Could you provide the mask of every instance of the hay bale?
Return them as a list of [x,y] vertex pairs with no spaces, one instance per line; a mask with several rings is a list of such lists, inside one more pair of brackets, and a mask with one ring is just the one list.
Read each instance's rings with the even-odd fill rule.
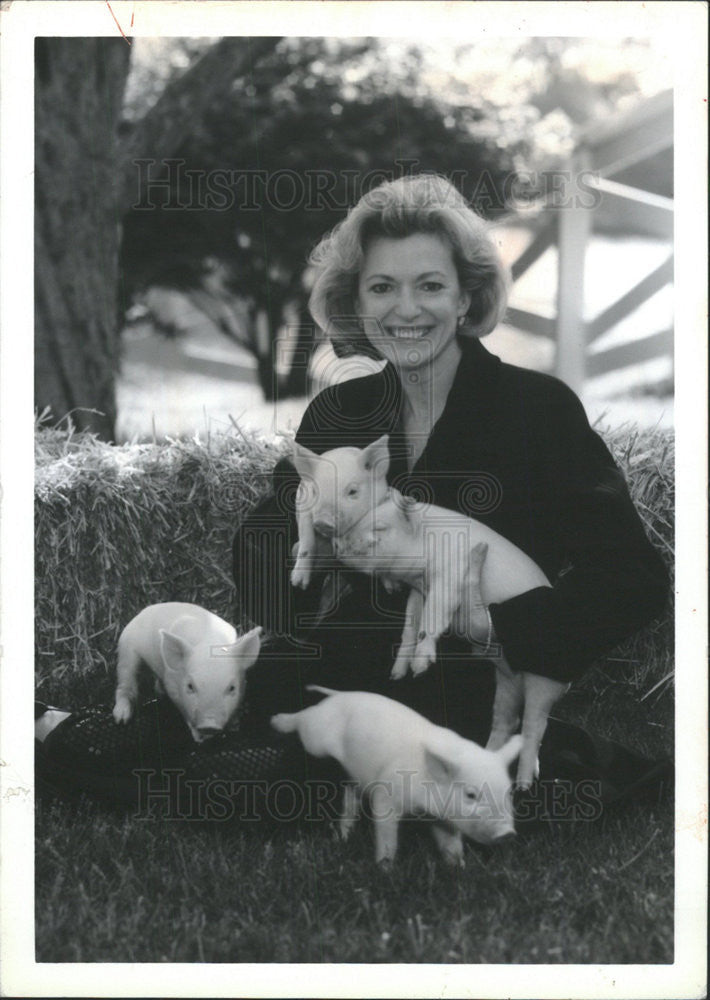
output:
[[275,445],[236,432],[214,437],[157,444],[108,445],[85,433],[39,430],[36,435],[35,520],[36,677],[56,681],[68,674],[85,675],[93,671],[114,672],[116,642],[121,629],[143,606],[168,600],[195,602],[232,621],[239,621],[231,572],[231,538],[244,513],[268,490],[271,470],[280,452]]
[[[236,430],[210,439],[110,446],[87,434],[44,429],[36,434],[35,532],[36,536],[36,676],[49,696],[71,677],[93,675],[92,691],[97,690],[95,680],[113,676],[116,642],[122,626],[146,604],[168,600],[193,601],[240,625],[231,573],[231,541],[235,528],[248,509],[268,490],[271,469],[284,448]],[[673,525],[674,497],[672,433],[624,428],[604,434],[629,483],[630,491],[650,537],[672,569],[674,557]],[[666,616],[612,653],[613,675],[643,693],[673,672],[673,621],[670,600]]]
[[671,582],[665,611],[653,624],[641,630],[613,651],[588,675],[587,683],[594,687],[599,675],[606,676],[610,683],[624,683],[640,696],[671,694],[674,671],[675,513],[675,466],[674,433],[667,430],[641,430],[634,425],[624,425],[611,431],[605,430],[602,435],[625,476],[632,499],[644,525],[647,535],[662,556],[670,572]]

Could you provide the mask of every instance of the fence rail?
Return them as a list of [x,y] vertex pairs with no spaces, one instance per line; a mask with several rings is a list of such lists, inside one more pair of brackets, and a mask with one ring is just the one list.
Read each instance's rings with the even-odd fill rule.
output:
[[560,209],[552,203],[542,206],[531,241],[510,267],[514,284],[554,245],[558,250],[556,314],[552,315],[511,306],[507,312],[507,322],[521,330],[555,340],[557,346],[555,368],[557,375],[579,392],[586,378],[673,353],[673,329],[662,329],[644,337],[597,352],[589,352],[590,346],[674,279],[674,258],[672,253],[590,321],[583,317],[586,251],[602,209],[607,225],[612,218],[616,230],[643,234],[671,244],[673,237],[673,199],[637,185],[610,179],[614,176],[637,176],[643,181],[645,164],[649,164],[649,175],[672,184],[673,112],[672,92],[663,92],[631,112],[594,127],[583,135],[568,165],[572,172],[591,172],[594,178],[586,183],[600,195],[592,208],[576,202]]

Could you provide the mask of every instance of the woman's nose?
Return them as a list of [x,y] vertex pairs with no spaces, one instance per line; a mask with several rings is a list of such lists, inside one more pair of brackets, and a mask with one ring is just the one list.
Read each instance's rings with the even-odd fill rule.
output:
[[421,310],[415,291],[405,288],[400,291],[396,306],[396,313],[403,319],[410,319],[416,317]]

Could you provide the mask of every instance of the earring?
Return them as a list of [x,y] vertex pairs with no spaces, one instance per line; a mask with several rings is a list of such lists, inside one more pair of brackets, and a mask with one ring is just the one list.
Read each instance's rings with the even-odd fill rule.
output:
[[465,326],[467,322],[467,318],[465,314],[458,317],[457,322],[457,329],[461,329]]

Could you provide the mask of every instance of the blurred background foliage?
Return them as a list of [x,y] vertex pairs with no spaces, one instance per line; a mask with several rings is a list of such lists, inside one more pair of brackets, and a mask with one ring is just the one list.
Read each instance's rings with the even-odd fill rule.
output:
[[[289,37],[285,38],[134,38],[130,44],[110,39],[38,39],[36,88],[36,237],[40,250],[36,300],[47,304],[36,316],[36,405],[59,416],[76,409],[75,423],[111,438],[116,424],[115,377],[137,324],[173,336],[196,328],[195,314],[211,327],[206,339],[227,337],[245,356],[265,398],[305,395],[309,357],[318,339],[306,311],[309,251],[361,195],[384,178],[428,170],[449,176],[484,217],[499,218],[520,205],[521,192],[534,201],[540,174],[564,165],[583,127],[668,87],[668,60],[645,39],[534,38],[442,39]],[[78,170],[87,175],[80,198],[121,223],[115,235],[103,224],[101,265],[95,260],[96,222],[70,196]],[[102,301],[87,293],[70,302],[78,261],[105,291]],[[290,349],[302,360],[279,367],[278,336],[285,322],[299,333]],[[104,174],[116,173],[114,190],[90,173],[100,158]],[[113,121],[115,146],[101,136]],[[108,89],[112,95],[113,120],[106,117]],[[516,206],[508,204],[514,178]],[[155,370],[171,361],[152,359]]]
[[[650,61],[649,45],[640,40],[629,40],[622,46],[581,39],[539,38],[471,45],[429,47],[383,39],[284,38],[272,53],[258,62],[247,80],[220,95],[206,115],[192,122],[183,143],[169,155],[186,161],[177,184],[179,201],[196,209],[185,213],[130,211],[126,218],[122,261],[128,294],[155,281],[180,287],[202,273],[205,258],[215,257],[229,265],[231,284],[274,312],[298,289],[308,251],[361,192],[362,179],[411,170],[427,170],[462,177],[462,191],[487,217],[505,210],[504,178],[514,172],[547,170],[563,163],[581,126],[644,94],[654,84],[640,68]],[[185,73],[214,44],[210,39],[135,39],[124,110],[124,133],[155,104],[167,83]],[[189,171],[232,171],[234,177],[256,171],[333,174],[334,186],[320,197],[304,201],[298,191],[313,192],[313,181],[302,186],[285,178],[255,209],[239,208],[248,201],[247,182],[259,193],[257,179],[235,185],[234,207],[198,210]]]
[[[654,63],[648,42],[638,39],[611,42],[558,38],[496,39],[486,43],[425,45],[394,39],[284,38],[247,76],[219,94],[205,114],[191,121],[182,141],[169,155],[185,162],[173,175],[173,190],[150,195],[191,207],[186,211],[131,209],[125,217],[121,262],[127,301],[154,285],[182,290],[217,285],[248,303],[246,328],[242,323],[242,342],[258,356],[262,385],[267,395],[272,381],[274,335],[289,303],[306,326],[304,274],[309,251],[360,195],[383,178],[411,171],[434,171],[451,177],[482,214],[492,218],[507,210],[505,178],[557,168],[565,161],[580,128],[663,85],[650,71]],[[213,39],[136,39],[124,106],[124,134],[154,106],[163,92],[211,49]],[[196,175],[220,179],[222,193],[232,176],[232,196],[210,199],[196,186]],[[305,391],[302,366],[281,395]],[[259,339],[255,316],[263,314],[267,333]],[[275,181],[271,190],[258,180],[261,171]],[[536,194],[534,181],[528,183],[530,198]],[[157,163],[150,179],[162,176]],[[190,94],[183,101],[189,115]]]
[[[152,284],[182,288],[200,279],[217,260],[225,267],[229,289],[251,300],[255,310],[267,310],[269,329],[277,327],[285,302],[296,300],[302,310],[306,299],[302,279],[309,251],[369,186],[412,169],[465,174],[464,193],[471,197],[475,182],[485,173],[487,201],[502,207],[502,179],[514,169],[514,155],[524,140],[501,147],[494,136],[475,132],[486,112],[474,106],[451,104],[422,83],[422,53],[416,48],[406,48],[395,58],[376,51],[381,44],[374,40],[284,39],[273,53],[260,61],[243,85],[225,94],[193,125],[181,146],[171,154],[186,162],[176,179],[177,199],[195,210],[182,212],[131,210],[125,218],[122,263],[128,296]],[[197,207],[190,171],[214,178],[218,172],[229,173],[234,181],[227,207]],[[185,59],[196,57],[195,46],[174,48]],[[130,85],[127,107],[135,114],[137,94]],[[159,84],[154,78],[147,92],[153,95]],[[259,174],[275,181],[265,186]]]

